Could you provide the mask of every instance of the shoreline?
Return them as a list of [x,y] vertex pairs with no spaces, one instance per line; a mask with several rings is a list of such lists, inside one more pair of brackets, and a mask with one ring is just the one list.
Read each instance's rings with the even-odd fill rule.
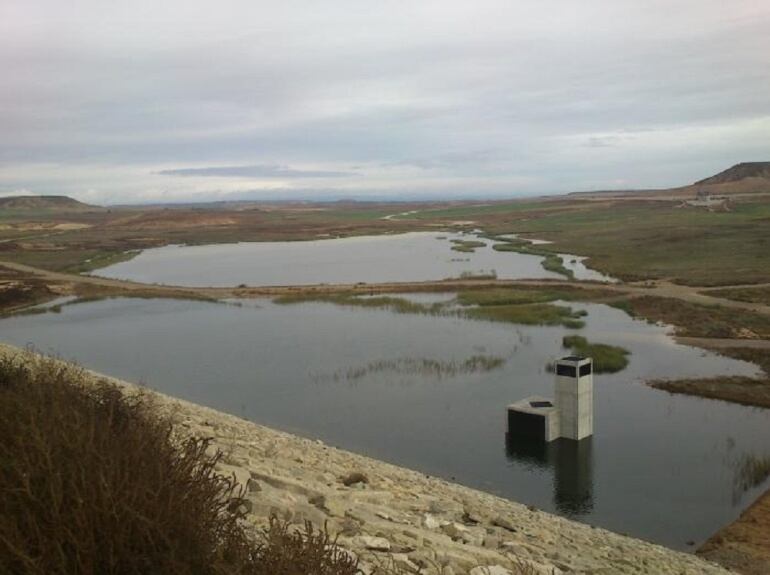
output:
[[[535,573],[639,573],[726,574],[726,569],[696,556],[559,517],[487,493],[327,445],[322,442],[279,431],[190,402],[147,390],[159,409],[172,416],[176,432],[212,438],[212,446],[225,452],[219,471],[233,476],[245,488],[249,502],[246,521],[250,529],[261,529],[272,513],[300,524],[306,520],[321,528],[326,523],[332,535],[339,535],[339,544],[361,558],[365,566],[391,561],[408,568],[423,567],[425,573],[462,574],[477,566],[510,566],[518,561],[530,566]],[[144,388],[90,371],[94,379],[107,379],[131,393]],[[0,354],[25,353],[17,348],[0,343]],[[365,481],[355,481],[357,473],[366,477]]]
[[766,575],[770,565],[770,490],[768,490],[753,503],[734,521],[721,529],[696,550],[696,554],[709,560],[717,562],[744,575]]

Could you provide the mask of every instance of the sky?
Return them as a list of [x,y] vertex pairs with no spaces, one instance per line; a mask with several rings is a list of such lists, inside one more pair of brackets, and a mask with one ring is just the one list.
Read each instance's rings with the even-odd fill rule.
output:
[[740,162],[770,160],[770,0],[332,0],[230,1],[2,0],[0,16],[0,195],[63,194],[98,204],[259,199],[385,199],[494,198],[563,193],[582,190],[666,187],[688,184]]

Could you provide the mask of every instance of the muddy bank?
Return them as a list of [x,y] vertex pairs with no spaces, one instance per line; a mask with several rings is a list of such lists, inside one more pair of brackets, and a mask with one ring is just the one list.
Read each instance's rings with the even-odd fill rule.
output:
[[770,490],[741,514],[739,519],[722,529],[699,548],[696,554],[709,560],[717,562],[739,573],[746,575],[766,575],[770,570]]

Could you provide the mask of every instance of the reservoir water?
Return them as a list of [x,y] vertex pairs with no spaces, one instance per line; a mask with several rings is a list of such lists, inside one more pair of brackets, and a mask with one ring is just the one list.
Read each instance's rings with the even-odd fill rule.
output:
[[[12,317],[0,321],[0,340],[21,346],[31,344],[107,374],[148,385],[161,391],[266,424],[472,486],[575,519],[686,550],[688,542],[700,542],[738,515],[767,485],[744,492],[736,489],[739,463],[747,457],[770,455],[770,411],[671,394],[649,388],[642,382],[650,378],[730,374],[755,375],[755,366],[676,344],[662,327],[629,318],[620,310],[593,304],[569,304],[588,312],[586,328],[576,332],[559,327],[529,327],[441,316],[398,314],[378,309],[340,307],[329,303],[278,305],[266,300],[215,303],[169,300],[114,299],[63,306],[60,312]],[[630,364],[622,373],[595,376],[595,435],[589,442],[540,448],[506,441],[505,405],[530,394],[552,396],[553,376],[544,369],[547,362],[562,355],[561,337],[578,332],[591,340],[621,345],[631,351]],[[487,370],[462,369],[467,359],[480,355],[502,359],[502,363]]]
[[[467,234],[428,232],[413,232],[396,235],[365,236],[309,241],[271,242],[253,242],[196,246],[169,246],[145,250],[132,259],[103,268],[93,273],[105,277],[171,285],[203,287],[223,287],[243,284],[264,286],[275,285],[300,285],[324,283],[369,283],[423,281],[493,273],[500,279],[535,278],[565,279],[561,275],[542,269],[540,256],[496,251],[491,246],[497,242]],[[566,255],[564,259],[565,267],[572,270],[577,279],[609,281],[607,277],[584,266],[582,258]],[[453,241],[482,241],[485,245],[470,252],[452,251]]]

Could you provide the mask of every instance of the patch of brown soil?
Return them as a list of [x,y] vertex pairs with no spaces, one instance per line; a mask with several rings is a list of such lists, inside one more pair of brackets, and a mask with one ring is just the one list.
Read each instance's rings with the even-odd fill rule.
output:
[[92,227],[90,224],[71,222],[55,222],[24,222],[16,224],[0,224],[0,230],[31,231],[45,231],[49,230],[60,231],[66,231],[84,229]]
[[768,491],[746,510],[742,514],[736,521],[722,529],[699,548],[696,554],[745,575],[767,575],[770,571],[770,491]]
[[173,212],[152,212],[119,219],[109,223],[108,227],[116,228],[129,227],[133,230],[163,230],[196,227],[236,226],[239,222],[238,218],[233,216],[208,212],[194,213],[193,212]]

